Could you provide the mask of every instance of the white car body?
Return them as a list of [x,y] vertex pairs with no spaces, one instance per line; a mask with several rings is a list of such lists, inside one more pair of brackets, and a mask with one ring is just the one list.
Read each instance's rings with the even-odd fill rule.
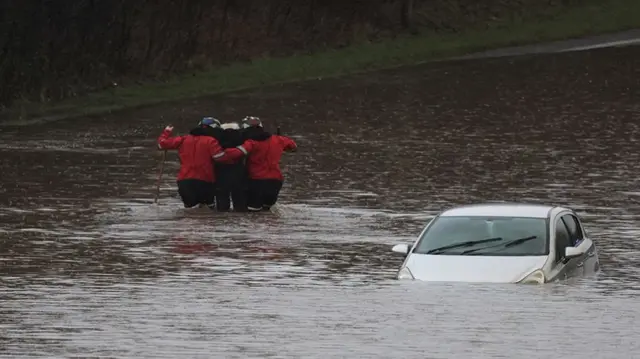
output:
[[[401,244],[394,245],[392,251],[407,255],[397,275],[397,279],[411,279],[425,281],[504,283],[544,283],[575,276],[595,273],[599,271],[599,260],[595,244],[587,235],[578,215],[570,208],[530,204],[492,203],[457,207],[444,211],[429,222],[413,245]],[[449,226],[455,230],[461,230],[456,235],[475,240],[487,238],[487,233],[494,231],[500,234],[519,234],[514,238],[506,238],[498,237],[487,239],[492,242],[477,243],[442,250],[442,244],[447,245],[445,235],[429,232],[436,222],[437,228]],[[429,248],[430,242],[445,241],[435,248]],[[455,238],[449,245],[464,242]],[[510,254],[505,250],[516,251]],[[462,251],[470,252],[462,255]]]

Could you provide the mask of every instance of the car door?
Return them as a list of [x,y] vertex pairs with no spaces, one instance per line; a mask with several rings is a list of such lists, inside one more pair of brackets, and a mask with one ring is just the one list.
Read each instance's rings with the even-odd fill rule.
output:
[[565,257],[565,248],[572,245],[571,240],[571,235],[569,230],[562,218],[564,213],[555,218],[553,223],[554,239],[553,243],[555,256],[554,261],[554,273],[551,279],[565,279],[576,274],[578,259],[574,258],[567,260]]
[[[572,213],[561,216],[563,220],[569,229],[574,245],[577,246],[582,240],[587,239],[587,236],[579,218],[576,214]],[[595,243],[591,245],[591,246],[580,259],[577,264],[577,266],[581,267],[584,274],[596,272],[599,270],[599,262],[596,253]]]
[[[575,247],[579,245],[584,238],[582,229],[578,221],[577,217],[572,214],[565,214],[560,218],[565,225],[569,233],[569,246]],[[580,275],[584,274],[584,263],[587,258],[586,252],[585,254],[572,260],[575,262],[575,268],[571,274],[572,275]]]

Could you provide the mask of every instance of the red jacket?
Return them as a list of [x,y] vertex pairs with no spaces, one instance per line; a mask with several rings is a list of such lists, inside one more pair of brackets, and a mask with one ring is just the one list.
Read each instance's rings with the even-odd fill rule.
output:
[[248,155],[246,163],[250,179],[276,179],[282,181],[284,180],[279,164],[282,155],[284,151],[291,151],[297,148],[296,143],[288,137],[276,135],[271,135],[266,138],[259,140],[250,139],[245,141],[242,146],[247,152]]
[[177,178],[178,181],[186,179],[195,179],[213,183],[216,179],[212,160],[221,163],[232,163],[244,156],[243,152],[237,148],[223,149],[215,138],[203,135],[201,136],[188,135],[175,137],[170,137],[172,131],[165,129],[159,137],[157,141],[159,148],[167,150],[174,149],[178,149],[181,166]]

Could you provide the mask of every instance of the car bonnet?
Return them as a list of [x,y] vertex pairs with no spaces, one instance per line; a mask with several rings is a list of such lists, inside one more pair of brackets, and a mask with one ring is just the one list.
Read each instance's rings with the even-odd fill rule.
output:
[[465,255],[437,255],[411,254],[407,260],[406,265],[416,279],[426,281],[452,281],[475,282],[513,283],[521,279],[530,272],[543,267],[548,257],[547,255],[537,256],[487,256]]

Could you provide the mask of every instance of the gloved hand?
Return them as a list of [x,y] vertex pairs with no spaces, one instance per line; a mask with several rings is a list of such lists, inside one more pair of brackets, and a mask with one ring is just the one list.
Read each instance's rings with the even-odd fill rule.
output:
[[172,132],[174,127],[170,125],[167,125],[165,128],[166,131]]

